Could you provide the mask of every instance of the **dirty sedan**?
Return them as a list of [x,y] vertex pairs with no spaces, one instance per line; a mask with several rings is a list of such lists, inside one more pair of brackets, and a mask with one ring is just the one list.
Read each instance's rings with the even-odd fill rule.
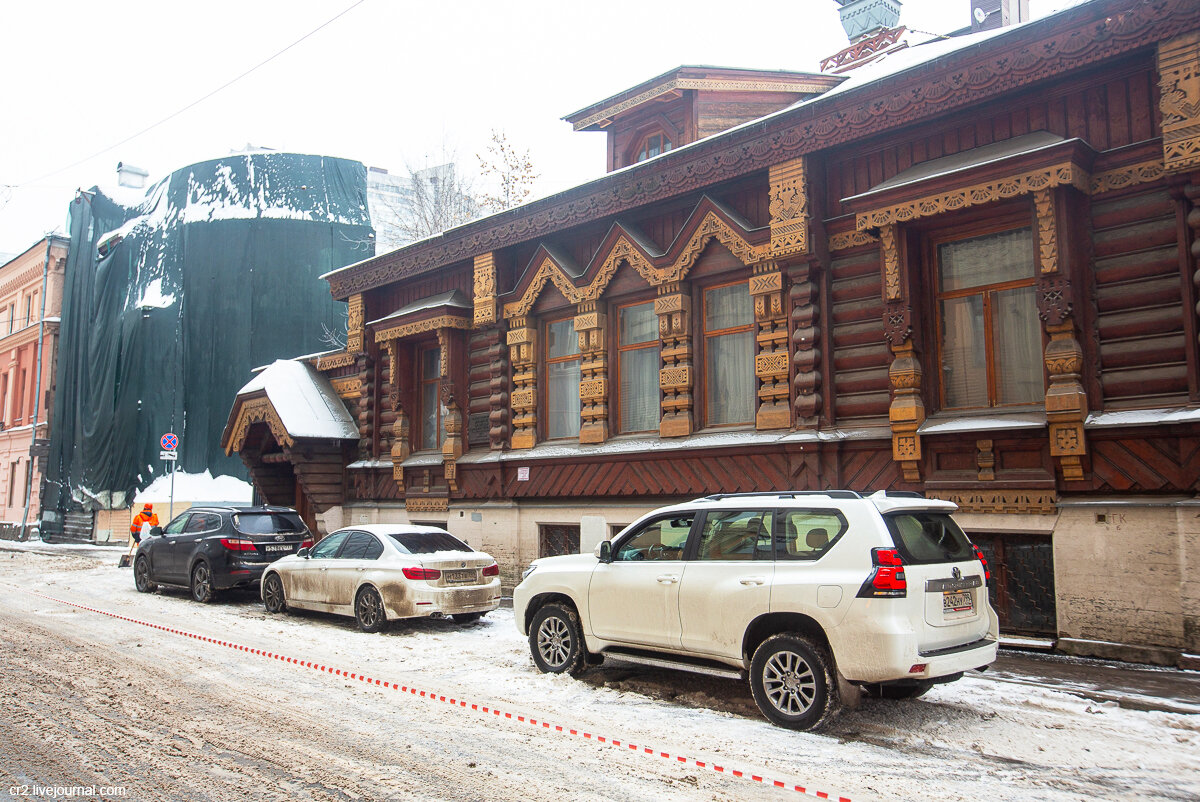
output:
[[401,618],[450,616],[459,623],[471,623],[500,605],[499,567],[490,555],[476,551],[441,528],[402,524],[378,524],[347,527],[333,532],[310,549],[305,549],[274,562],[263,576],[260,593],[268,611],[277,613],[292,608],[354,616],[363,632],[381,631],[390,621]]

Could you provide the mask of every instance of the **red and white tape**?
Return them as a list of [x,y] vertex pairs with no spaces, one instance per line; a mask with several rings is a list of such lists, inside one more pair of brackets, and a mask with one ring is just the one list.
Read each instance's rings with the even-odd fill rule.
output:
[[452,706],[526,724],[548,731],[577,737],[647,755],[660,757],[674,762],[822,799],[852,802],[848,797],[833,794],[797,784],[770,778],[765,775],[733,768],[595,734],[588,731],[571,728],[489,706],[451,697],[403,684],[380,680],[369,676],[242,645],[144,621],[20,588],[16,588],[29,595],[164,632],[310,669],[435,701],[447,703]]

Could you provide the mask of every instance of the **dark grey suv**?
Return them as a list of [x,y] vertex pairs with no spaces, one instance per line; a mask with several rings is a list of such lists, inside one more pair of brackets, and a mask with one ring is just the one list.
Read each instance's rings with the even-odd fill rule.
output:
[[164,527],[154,527],[138,547],[134,561],[135,586],[139,592],[154,592],[160,583],[188,587],[194,600],[204,603],[211,601],[218,590],[257,585],[267,564],[302,548],[312,546],[314,540],[307,527],[294,509],[283,507],[253,507],[208,506],[191,508],[177,516]]

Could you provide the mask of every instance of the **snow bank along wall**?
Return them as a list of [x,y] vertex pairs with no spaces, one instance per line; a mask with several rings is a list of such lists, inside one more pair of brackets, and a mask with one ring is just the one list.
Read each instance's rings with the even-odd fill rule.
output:
[[150,189],[140,206],[126,207],[98,190],[81,194],[70,206],[71,246],[64,299],[61,349],[45,499],[46,521],[52,529],[65,510],[119,508],[166,470],[159,458],[159,437],[168,430],[180,435],[178,470],[247,477],[243,464],[221,452],[219,441],[231,400],[252,369],[281,357],[322,349],[325,330],[344,330],[345,305],[333,300],[319,275],[373,254],[365,168],[360,162],[326,157],[276,153],[249,153],[203,162],[178,170]]

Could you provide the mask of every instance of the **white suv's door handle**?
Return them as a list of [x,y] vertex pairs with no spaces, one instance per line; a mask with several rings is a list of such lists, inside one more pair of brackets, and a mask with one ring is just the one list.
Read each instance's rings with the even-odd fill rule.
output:
[[656,581],[663,584],[672,584],[678,582],[679,578],[677,575],[662,574],[656,577]]
[[747,586],[756,585],[763,585],[765,582],[765,577],[761,576],[753,576],[749,577],[744,577],[739,580],[740,584]]

